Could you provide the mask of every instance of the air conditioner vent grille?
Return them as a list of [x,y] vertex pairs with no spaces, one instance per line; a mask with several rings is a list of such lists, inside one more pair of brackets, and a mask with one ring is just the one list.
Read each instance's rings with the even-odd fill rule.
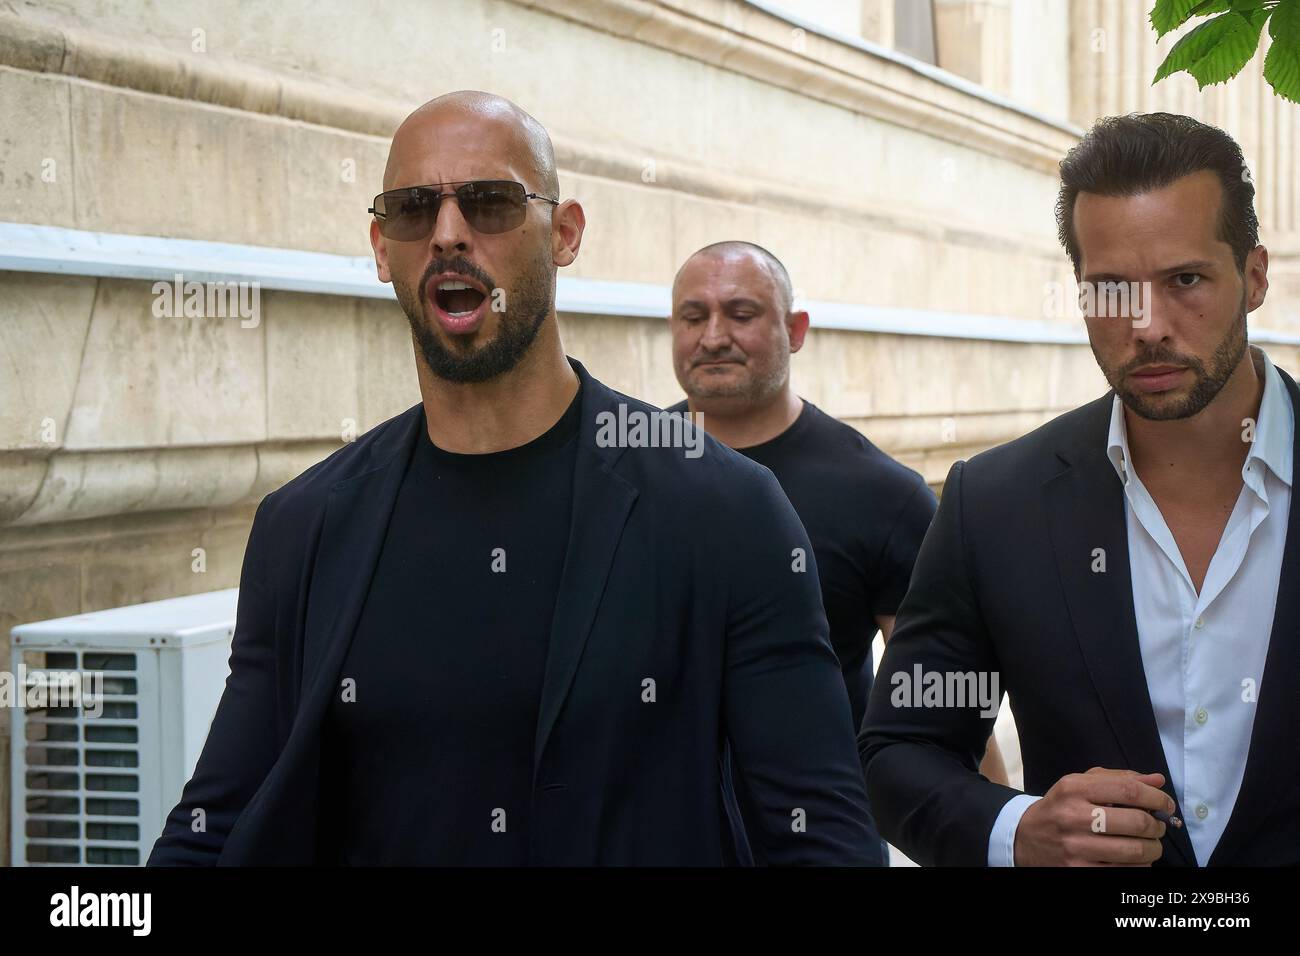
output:
[[139,682],[137,654],[88,651],[24,651],[22,660],[28,671],[80,671],[85,689],[103,692],[98,701],[83,702],[82,706],[31,707],[24,710],[26,772],[25,860],[29,864],[139,865],[140,826]]

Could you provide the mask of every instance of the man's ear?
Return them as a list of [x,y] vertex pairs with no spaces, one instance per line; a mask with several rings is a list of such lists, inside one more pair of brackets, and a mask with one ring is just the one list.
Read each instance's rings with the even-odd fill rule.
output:
[[386,243],[379,230],[378,221],[373,218],[370,225],[370,239],[376,263],[378,277],[381,282],[391,283],[391,275],[388,267]]
[[795,311],[790,314],[788,321],[790,352],[798,352],[802,347],[810,323],[809,314],[805,311]]
[[1244,274],[1247,298],[1247,312],[1253,311],[1263,304],[1269,285],[1267,276],[1268,260],[1268,251],[1263,245],[1258,245],[1248,255],[1245,265]]
[[585,213],[577,200],[570,199],[564,201],[554,208],[552,220],[552,254],[555,265],[561,267],[569,265],[577,258],[585,225]]

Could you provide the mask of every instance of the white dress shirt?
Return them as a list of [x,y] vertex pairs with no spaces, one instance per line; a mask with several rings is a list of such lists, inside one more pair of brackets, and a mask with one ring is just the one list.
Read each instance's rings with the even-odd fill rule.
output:
[[[1242,468],[1243,486],[1197,594],[1176,542],[1158,508],[1131,465],[1122,402],[1115,396],[1106,452],[1124,486],[1127,538],[1138,639],[1150,698],[1173,786],[1198,863],[1205,866],[1222,834],[1241,788],[1272,627],[1289,516],[1293,467],[1294,410],[1286,388],[1271,360],[1262,351],[1264,390],[1253,442]],[[1014,835],[1021,816],[1040,797],[1020,794],[1006,804],[995,822],[989,842],[989,865],[1014,866]]]

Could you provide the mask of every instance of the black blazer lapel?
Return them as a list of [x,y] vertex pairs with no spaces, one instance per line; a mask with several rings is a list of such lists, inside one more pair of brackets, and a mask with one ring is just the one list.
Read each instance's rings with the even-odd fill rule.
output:
[[[1300,607],[1300,500],[1294,492],[1294,476],[1283,560],[1271,634],[1242,784],[1229,821],[1209,861],[1211,865],[1230,864],[1236,849],[1267,816],[1269,809],[1286,787],[1295,787],[1294,750],[1300,738]],[[1300,389],[1291,377],[1279,369],[1295,410],[1296,421],[1300,424]],[[1300,426],[1293,431],[1293,475],[1296,462],[1300,462]],[[1278,773],[1281,766],[1289,777]]]
[[569,359],[581,381],[583,391],[578,452],[575,467],[570,535],[552,624],[535,739],[534,775],[570,688],[603,595],[614,554],[638,492],[633,485],[613,472],[613,467],[625,449],[615,447],[603,448],[596,444],[597,415],[604,410],[617,414],[618,395],[593,379],[580,363]]
[[[336,483],[330,490],[310,581],[305,626],[301,690],[297,714],[282,754],[229,833],[220,862],[309,864],[314,861],[316,828],[316,793],[321,721],[334,689],[371,582],[398,491],[420,428],[425,424],[421,405],[407,410],[390,434],[375,445],[370,460],[374,466]],[[273,813],[261,809],[264,805],[276,808],[290,807],[291,813]]]
[[367,596],[403,477],[425,420],[421,404],[406,410],[396,428],[373,450],[371,467],[338,482],[331,488],[312,572],[306,613],[300,718],[313,712],[311,705],[325,703],[341,667]]
[[[1165,791],[1177,801],[1150,700],[1140,649],[1132,593],[1123,488],[1105,451],[1113,396],[1109,394],[1094,403],[1085,425],[1057,455],[1068,467],[1043,485],[1050,534],[1071,622],[1103,709],[1131,770],[1161,773],[1166,777]],[[1185,830],[1170,827],[1165,838],[1167,852],[1194,866],[1196,858]],[[1105,571],[1093,571],[1097,548],[1104,551]]]

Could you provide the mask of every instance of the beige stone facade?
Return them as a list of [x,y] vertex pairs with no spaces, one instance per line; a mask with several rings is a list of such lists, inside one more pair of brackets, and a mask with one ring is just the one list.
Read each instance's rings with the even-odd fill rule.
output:
[[[0,10],[0,223],[63,227],[84,236],[153,236],[357,257],[368,255],[366,205],[378,189],[390,132],[413,106],[449,89],[478,88],[505,94],[539,117],[555,138],[563,194],[583,201],[589,224],[579,259],[564,277],[662,290],[685,255],[711,240],[753,239],[784,259],[815,326],[794,367],[798,390],[940,484],[951,461],[1007,440],[1100,393],[1104,386],[1075,320],[1044,310],[1048,287],[1072,282],[1054,233],[1055,164],[1098,114],[1168,108],[1221,124],[1242,142],[1259,188],[1259,213],[1272,258],[1270,301],[1253,318],[1253,334],[1285,369],[1300,371],[1300,241],[1296,169],[1297,109],[1270,94],[1256,60],[1234,84],[1200,93],[1185,75],[1149,87],[1160,53],[1145,22],[1145,0],[935,0],[933,20],[936,67],[893,53],[897,9],[887,0],[751,3],[740,0],[437,0],[437,20],[455,24],[455,36],[429,25],[431,4],[393,0],[366,14],[348,2],[233,3],[64,0]],[[251,514],[263,494],[418,398],[406,322],[393,301],[331,292],[264,289],[256,326],[231,318],[155,318],[151,280],[72,269],[0,272],[0,660],[14,623],[236,585]],[[566,348],[612,386],[663,404],[677,400],[664,319],[617,309],[561,313]],[[8,715],[0,711],[0,819],[8,820]],[[845,305],[843,327],[829,328],[816,303]]]

